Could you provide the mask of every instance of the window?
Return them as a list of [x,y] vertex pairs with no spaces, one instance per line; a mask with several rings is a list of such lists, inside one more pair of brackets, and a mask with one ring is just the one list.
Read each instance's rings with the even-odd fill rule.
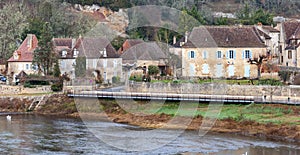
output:
[[67,53],[68,52],[64,50],[63,52],[62,50],[62,57],[66,57]]
[[229,56],[228,54],[229,59],[234,59],[234,51],[233,50],[229,50]]
[[117,60],[113,60],[113,64],[114,68],[117,68],[117,64],[118,64]]
[[26,70],[29,70],[29,64],[26,64]]
[[217,58],[220,59],[222,58],[222,52],[221,51],[217,51]]
[[38,66],[36,64],[32,64],[32,70],[38,71],[36,70],[38,70]]
[[207,59],[207,52],[205,50],[203,53],[203,59]]
[[288,59],[292,59],[292,51],[288,51]]
[[105,58],[103,61],[103,67],[106,68],[107,66],[107,60]]
[[190,53],[190,58],[195,58],[195,53],[196,52],[192,51]]
[[245,50],[245,58],[247,59],[251,58],[250,53],[250,51],[249,50]]
[[96,68],[97,66],[97,60],[95,59],[93,59],[93,68]]

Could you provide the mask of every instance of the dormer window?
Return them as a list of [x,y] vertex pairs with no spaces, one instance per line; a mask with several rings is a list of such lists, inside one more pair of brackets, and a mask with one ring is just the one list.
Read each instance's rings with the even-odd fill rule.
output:
[[15,60],[19,59],[18,53],[16,51],[14,54],[14,58]]
[[66,57],[67,53],[67,51],[65,50],[63,51],[62,52],[62,57]]
[[75,48],[74,50],[73,57],[76,57],[74,58],[78,57],[79,51]]

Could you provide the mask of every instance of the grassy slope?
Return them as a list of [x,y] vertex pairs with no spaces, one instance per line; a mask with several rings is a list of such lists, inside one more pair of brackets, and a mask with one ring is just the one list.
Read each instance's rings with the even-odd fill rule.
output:
[[[218,110],[213,111],[212,113],[208,114],[208,117],[212,117],[216,118],[216,117],[220,120],[228,119],[232,119],[238,121],[244,121],[251,120],[260,123],[288,124],[289,125],[300,125],[300,107],[298,106],[271,105],[264,105],[253,104],[249,105],[223,105],[220,110],[221,110],[218,115]],[[178,111],[179,103],[171,103],[165,104],[160,108],[161,104],[158,103],[151,106],[147,106],[147,110],[142,108],[146,106],[143,106],[138,109],[134,109],[137,111],[142,112],[150,114],[156,113],[157,114],[162,114],[162,113],[171,115],[190,116],[205,116],[208,109],[208,104],[199,104],[195,113],[193,107],[196,105],[185,106],[182,110]]]

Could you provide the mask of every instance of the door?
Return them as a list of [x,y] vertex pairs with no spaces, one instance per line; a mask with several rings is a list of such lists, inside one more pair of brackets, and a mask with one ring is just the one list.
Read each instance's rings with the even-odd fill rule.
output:
[[190,70],[189,74],[190,72],[189,76],[195,76],[195,65],[194,64],[190,64]]
[[245,77],[249,78],[250,76],[250,65],[246,65],[244,68],[244,77]]
[[216,70],[215,75],[218,79],[219,78],[223,77],[223,65],[221,64],[217,64],[216,66]]
[[228,68],[228,76],[230,77],[234,76],[235,69],[234,65],[230,65]]

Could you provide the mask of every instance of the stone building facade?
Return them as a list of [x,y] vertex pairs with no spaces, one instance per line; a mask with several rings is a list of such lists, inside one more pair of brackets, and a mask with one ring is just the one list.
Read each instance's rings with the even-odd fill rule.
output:
[[208,26],[204,27],[194,28],[190,35],[182,47],[182,76],[193,77],[201,77],[224,78],[254,78],[258,77],[258,65],[251,60],[258,60],[261,56],[265,56],[267,53],[267,48],[263,41],[259,36],[255,27],[253,26]]

